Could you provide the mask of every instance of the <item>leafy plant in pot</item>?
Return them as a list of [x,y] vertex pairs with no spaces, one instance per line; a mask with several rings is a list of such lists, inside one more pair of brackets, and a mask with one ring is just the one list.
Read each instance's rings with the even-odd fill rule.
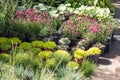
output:
[[101,51],[101,52],[100,56],[104,56],[106,47],[107,46],[98,42],[92,46],[95,47],[96,47],[100,49]]
[[79,48],[79,50],[78,48],[75,52],[74,50],[74,59],[76,62],[81,64],[84,60],[86,60],[87,55],[88,56],[87,52]]
[[87,50],[89,47],[89,42],[90,41],[86,40],[83,39],[79,41],[77,45],[77,47],[81,48],[85,50]]
[[92,47],[87,50],[88,58],[90,60],[94,62],[98,62],[99,61],[100,53],[101,55],[101,50],[99,48],[95,47]]

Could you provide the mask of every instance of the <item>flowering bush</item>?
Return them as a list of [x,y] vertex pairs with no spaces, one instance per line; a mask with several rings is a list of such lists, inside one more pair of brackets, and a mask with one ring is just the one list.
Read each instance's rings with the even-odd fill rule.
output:
[[100,49],[96,47],[91,47],[93,48],[89,48],[87,51],[88,54],[90,55],[94,55],[101,54],[101,50]]

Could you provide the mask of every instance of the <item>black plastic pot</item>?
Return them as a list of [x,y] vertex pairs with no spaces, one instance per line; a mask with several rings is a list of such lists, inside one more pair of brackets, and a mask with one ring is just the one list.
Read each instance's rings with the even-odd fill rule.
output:
[[102,56],[102,58],[105,54],[106,44],[105,47],[101,48],[101,52],[100,56]]
[[99,60],[100,55],[89,55],[88,58],[89,60],[95,62],[96,64]]
[[79,40],[80,39],[73,38],[69,38],[69,39],[71,42],[69,46],[72,47],[76,46],[78,44]]

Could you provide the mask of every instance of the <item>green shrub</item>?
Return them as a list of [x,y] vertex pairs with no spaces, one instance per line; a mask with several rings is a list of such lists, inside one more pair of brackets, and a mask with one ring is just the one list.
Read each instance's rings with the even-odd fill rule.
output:
[[44,59],[48,59],[52,57],[53,53],[54,52],[48,51],[43,51],[38,54],[39,58]]
[[20,44],[19,47],[20,48],[26,50],[30,49],[31,48],[32,48],[31,44],[27,42],[24,42]]
[[38,52],[39,54],[42,50],[39,48],[32,48],[29,50],[33,53],[31,54],[38,55]]
[[41,67],[41,64],[38,58],[33,57],[32,55],[28,55],[27,53],[18,53],[17,55],[16,53],[15,60],[15,65],[18,66],[22,65],[24,67],[37,68]]
[[16,37],[12,38],[9,38],[10,43],[14,45],[15,44],[20,44],[22,41],[18,38],[14,38]]
[[9,50],[11,47],[11,45],[6,43],[4,45],[4,43],[0,45],[0,49],[3,50]]
[[50,69],[54,69],[57,65],[55,58],[50,58],[52,59],[48,59],[46,62],[46,67]]
[[9,54],[4,53],[0,53],[0,61],[4,62],[8,62],[9,60]]
[[79,68],[79,64],[75,62],[72,61],[68,63],[67,66],[68,67],[74,70]]
[[58,62],[62,60],[62,63],[68,63],[70,61],[71,57],[69,53],[67,51],[63,50],[58,50],[54,52],[54,56],[57,62]]
[[7,43],[8,43],[8,39],[4,37],[0,37],[0,44]]
[[93,72],[96,66],[93,62],[91,62],[88,60],[87,60],[83,62],[81,67],[80,68],[82,72],[83,72],[86,77],[90,77],[90,76]]
[[43,46],[45,49],[54,49],[56,47],[56,43],[52,41],[47,41],[49,42],[45,42]]
[[40,41],[32,41],[31,45],[34,47],[41,48],[43,47],[44,42]]

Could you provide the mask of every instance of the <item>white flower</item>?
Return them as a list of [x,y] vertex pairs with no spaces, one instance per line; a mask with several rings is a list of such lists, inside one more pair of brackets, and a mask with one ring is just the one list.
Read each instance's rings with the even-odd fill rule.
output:
[[61,11],[62,11],[66,10],[66,6],[63,4],[61,4],[57,9]]

